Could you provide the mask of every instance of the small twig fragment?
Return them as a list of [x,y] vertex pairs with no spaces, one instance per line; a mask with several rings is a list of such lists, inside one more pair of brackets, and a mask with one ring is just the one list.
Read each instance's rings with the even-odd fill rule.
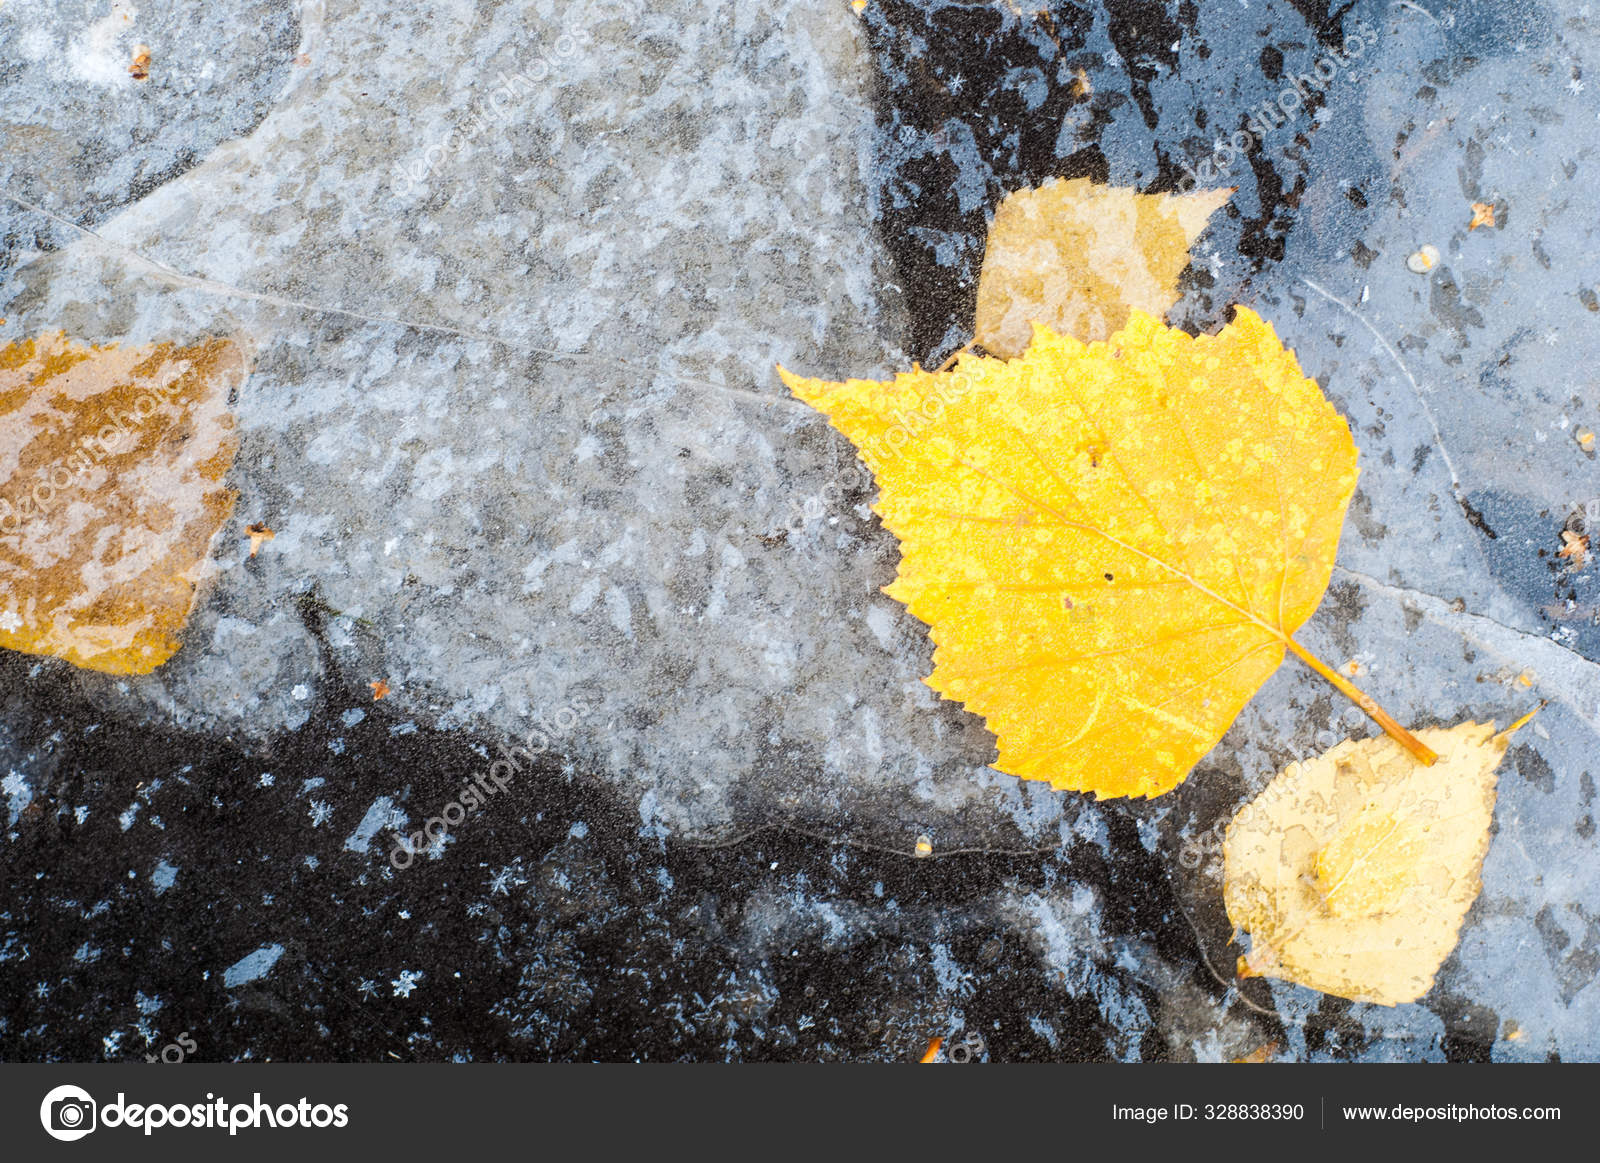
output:
[[275,533],[263,523],[258,522],[247,527],[246,533],[251,545],[249,557],[255,558],[264,543],[275,538]]
[[1567,560],[1567,569],[1575,571],[1583,568],[1589,558],[1590,540],[1586,534],[1579,534],[1570,530],[1562,531],[1563,546],[1558,552],[1558,556]]

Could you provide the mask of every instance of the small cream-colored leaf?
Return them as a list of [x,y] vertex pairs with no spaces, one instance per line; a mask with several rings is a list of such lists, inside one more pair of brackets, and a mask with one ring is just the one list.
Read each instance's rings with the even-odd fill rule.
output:
[[1000,203],[990,230],[977,295],[975,342],[993,354],[1015,359],[1029,346],[1034,322],[1085,342],[1106,339],[1125,324],[1134,309],[1160,317],[1178,300],[1177,279],[1190,261],[1189,249],[1212,215],[1231,195],[1232,189],[1203,190],[1183,195],[1144,195],[1132,189],[1093,184],[1089,179],[1073,179],[1015,191]]
[[1289,767],[1235,817],[1226,834],[1224,899],[1231,923],[1250,934],[1250,953],[1240,961],[1242,975],[1279,977],[1343,998],[1389,1005],[1414,1001],[1430,989],[1437,970],[1457,943],[1460,926],[1477,895],[1496,797],[1496,770],[1516,726],[1496,735],[1493,725],[1467,722],[1450,729],[1420,730],[1415,735],[1440,754],[1437,764],[1425,767],[1388,737],[1343,742],[1321,755]]

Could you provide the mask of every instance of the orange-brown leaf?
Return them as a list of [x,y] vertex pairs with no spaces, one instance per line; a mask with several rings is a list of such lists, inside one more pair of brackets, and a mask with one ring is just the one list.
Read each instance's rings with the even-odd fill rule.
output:
[[223,483],[238,446],[227,398],[246,373],[247,355],[239,343],[222,337],[182,348],[169,343],[124,348],[83,346],[58,334],[10,344],[0,351],[0,647],[61,657],[80,667],[121,675],[146,674],[172,656],[197,596],[211,541],[231,511],[234,495]]

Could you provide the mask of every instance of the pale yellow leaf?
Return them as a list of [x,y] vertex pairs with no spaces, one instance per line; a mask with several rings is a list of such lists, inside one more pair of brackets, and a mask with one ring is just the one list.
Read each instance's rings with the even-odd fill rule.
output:
[[1492,724],[1467,722],[1450,729],[1417,730],[1418,738],[1438,753],[1438,763],[1424,767],[1389,737],[1343,742],[1323,754],[1289,767],[1235,817],[1226,834],[1224,899],[1231,923],[1250,934],[1250,953],[1240,961],[1242,975],[1277,977],[1348,999],[1391,1005],[1414,1001],[1428,991],[1441,964],[1457,943],[1460,926],[1478,894],[1496,796],[1496,769],[1518,724],[1497,735]]
[[1230,197],[1232,189],[1205,190],[1183,195],[1144,195],[1132,189],[1094,184],[1087,179],[1072,179],[1014,192],[1002,200],[991,226],[978,291],[974,341],[993,354],[1013,359],[1028,347],[1035,322],[1082,341],[1103,340],[1122,327],[1135,309],[1161,318],[1178,299],[1176,280],[1190,261],[1189,249],[1212,215]]

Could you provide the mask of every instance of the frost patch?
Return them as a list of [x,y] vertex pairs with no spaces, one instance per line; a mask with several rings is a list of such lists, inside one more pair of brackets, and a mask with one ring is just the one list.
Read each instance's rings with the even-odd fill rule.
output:
[[224,987],[230,989],[263,977],[271,971],[285,951],[283,946],[279,944],[266,945],[245,956],[224,971]]
[[24,809],[32,802],[33,792],[26,780],[16,770],[11,770],[5,778],[0,781],[0,789],[7,797],[9,813],[9,826],[15,825]]
[[128,63],[132,52],[118,47],[119,39],[132,33],[138,9],[127,0],[113,0],[106,15],[89,26],[73,40],[69,52],[71,73],[80,80],[103,87],[119,87],[129,83]]
[[157,865],[150,877],[155,893],[159,896],[172,887],[180,868],[173,866],[163,859]]
[[352,833],[346,838],[343,845],[344,849],[362,854],[368,853],[372,839],[394,818],[395,804],[391,797],[381,796],[374,801]]

